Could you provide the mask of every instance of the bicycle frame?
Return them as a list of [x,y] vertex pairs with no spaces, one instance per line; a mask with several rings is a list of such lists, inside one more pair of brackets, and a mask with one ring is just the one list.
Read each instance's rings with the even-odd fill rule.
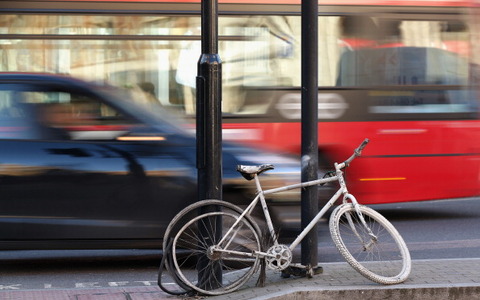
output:
[[[292,251],[303,239],[307,234],[327,211],[337,200],[342,194],[344,203],[348,198],[353,204],[358,204],[354,196],[348,193],[342,170],[340,170],[346,166],[346,163],[339,164],[335,163],[336,175],[326,178],[295,184],[285,186],[266,190],[262,189],[258,175],[254,175],[254,178],[257,189],[257,195],[223,237],[227,237],[243,217],[250,213],[260,200],[261,205],[271,238],[274,242],[274,245],[278,245],[278,237],[276,236],[272,221],[268,210],[268,206],[265,197],[267,195],[305,187],[318,185],[330,182],[338,181],[340,186],[337,191],[317,214],[290,245],[289,248]],[[255,255],[267,256],[267,253],[260,252],[256,252]],[[224,238],[216,244],[220,245],[224,242]],[[242,253],[237,253],[234,251],[227,251],[225,252],[230,252],[242,255]],[[221,250],[215,247],[217,251],[224,251],[226,250]]]
[[341,169],[346,166],[344,163],[340,164],[335,163],[336,175],[330,177],[286,186],[278,188],[270,189],[263,191],[262,190],[258,176],[255,176],[255,180],[264,213],[266,211],[265,217],[270,232],[275,244],[278,244],[277,239],[273,233],[273,224],[269,215],[265,196],[271,194],[299,188],[324,184],[329,182],[338,181],[340,186],[336,192],[310,222],[300,233],[294,241],[289,246],[291,251],[298,246],[305,237],[325,214],[332,205],[343,195],[343,201],[350,199],[353,203],[357,204],[357,202],[353,195],[349,194],[343,175],[343,171]]
[[[361,152],[369,141],[366,138],[361,145],[354,151],[353,155],[343,162],[334,164],[335,170],[335,175],[330,177],[274,188],[263,191],[258,174],[254,174],[254,179],[257,190],[257,195],[229,229],[222,239],[214,247],[216,251],[223,251],[247,256],[258,255],[265,257],[269,254],[257,251],[251,254],[225,250],[218,246],[225,242],[226,238],[238,224],[246,215],[251,213],[256,205],[260,201],[269,232],[275,246],[278,245],[278,238],[275,233],[272,220],[268,210],[268,206],[265,197],[267,195],[305,187],[319,185],[330,182],[337,181],[340,187],[337,191],[328,201],[324,206],[288,247],[290,251],[297,247],[303,239],[333,204],[343,195],[343,203],[349,201],[354,205],[356,212],[364,226],[367,230],[372,239],[376,239],[376,237],[367,225],[358,207],[358,203],[354,196],[349,193],[347,188],[342,169],[348,167],[355,157],[360,156]],[[352,222],[349,221],[353,230],[359,239],[363,243],[362,239],[355,229]],[[300,267],[305,267],[298,264],[291,264]],[[228,247],[229,242],[226,243]]]

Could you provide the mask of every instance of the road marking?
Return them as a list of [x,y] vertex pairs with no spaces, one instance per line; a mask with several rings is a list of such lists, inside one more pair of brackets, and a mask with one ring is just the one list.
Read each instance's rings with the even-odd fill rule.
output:
[[153,282],[154,283],[156,284],[157,282],[155,281],[133,281],[135,282],[142,283],[146,286],[151,286]]
[[0,285],[0,290],[16,290],[20,289],[21,284],[11,284],[7,285]]
[[78,288],[101,288],[101,286],[97,285],[100,283],[96,282],[85,282],[83,283],[75,283],[75,287]]
[[118,287],[130,287],[149,286],[153,286],[157,284],[157,281],[147,280],[140,280],[138,281],[120,281],[98,282],[75,282],[68,284],[63,284],[59,285],[50,283],[26,284],[0,284],[0,290],[18,290],[41,289],[75,288],[79,289],[88,288]]
[[120,281],[118,282],[108,282],[108,285],[111,287],[116,287],[129,285],[127,284],[130,282],[126,281]]

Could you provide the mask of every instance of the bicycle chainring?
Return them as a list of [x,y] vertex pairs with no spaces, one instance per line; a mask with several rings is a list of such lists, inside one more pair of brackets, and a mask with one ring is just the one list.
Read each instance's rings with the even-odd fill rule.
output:
[[273,270],[283,270],[287,268],[290,264],[292,260],[292,253],[290,249],[285,245],[275,245],[270,247],[267,252],[267,256],[265,257],[266,263],[269,268]]

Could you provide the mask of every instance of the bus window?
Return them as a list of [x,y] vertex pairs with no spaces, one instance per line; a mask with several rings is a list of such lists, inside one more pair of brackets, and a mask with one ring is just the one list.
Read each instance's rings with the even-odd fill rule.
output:
[[387,48],[350,51],[344,53],[340,60],[339,74],[337,82],[337,86],[358,87],[376,87],[402,85],[457,86],[457,88],[447,88],[430,90],[421,88],[399,91],[375,91],[370,93],[375,104],[369,108],[372,113],[387,113],[391,114],[408,113],[470,113],[476,111],[476,100],[468,89],[458,87],[468,85],[468,62],[457,54],[437,48],[409,47]]

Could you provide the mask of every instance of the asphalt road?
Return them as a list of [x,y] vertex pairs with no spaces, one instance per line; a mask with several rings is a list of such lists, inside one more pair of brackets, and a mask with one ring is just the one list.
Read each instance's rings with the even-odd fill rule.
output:
[[480,198],[466,200],[459,200],[435,201],[416,203],[402,203],[391,205],[378,205],[373,207],[391,221],[404,238],[410,250],[413,259],[465,258],[480,258]]
[[[0,251],[0,290],[76,288],[131,286],[148,286],[156,284],[160,254],[160,250],[110,250],[104,251],[79,250],[77,251]],[[372,206],[391,221],[407,242],[413,259],[480,258],[480,198],[465,200],[450,200],[416,203],[404,203]],[[323,220],[319,228],[319,261],[342,261],[331,242],[327,226],[327,221]],[[300,258],[300,250],[295,253],[296,260]]]

